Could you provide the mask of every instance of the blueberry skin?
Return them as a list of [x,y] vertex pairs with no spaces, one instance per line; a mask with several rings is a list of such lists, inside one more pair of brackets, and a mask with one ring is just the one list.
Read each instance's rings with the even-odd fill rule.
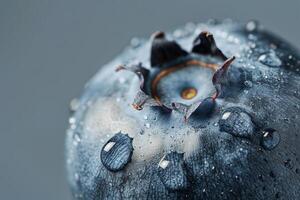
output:
[[[179,43],[184,50],[189,51],[192,43],[199,30],[208,30],[213,33],[218,46],[225,55],[233,55],[237,57],[233,65],[228,71],[228,85],[224,85],[224,94],[218,98],[213,112],[206,118],[193,116],[186,122],[178,112],[166,113],[152,107],[146,107],[140,111],[136,111],[130,106],[139,87],[139,81],[131,72],[114,73],[117,65],[137,60],[146,66],[150,66],[150,41],[142,39],[126,50],[122,54],[105,66],[88,82],[76,108],[70,119],[70,127],[67,132],[66,141],[66,163],[69,182],[74,199],[222,199],[300,199],[300,177],[299,173],[300,141],[298,134],[300,130],[300,93],[299,89],[300,79],[300,57],[298,51],[285,41],[265,30],[259,28],[257,24],[250,29],[247,25],[226,21],[214,23],[191,24],[177,29],[183,34],[167,35]],[[110,171],[102,162],[100,156],[104,145],[120,131],[132,138],[133,151],[130,161],[116,171]],[[250,116],[252,129],[250,134],[245,137],[230,133],[230,129],[223,130],[219,123],[224,113],[233,108],[238,108]],[[184,156],[175,166],[180,166],[182,185],[172,184],[166,187],[164,176],[160,170],[161,158],[175,151]],[[263,130],[273,128],[280,137],[280,142],[270,149],[265,149],[262,144]]]

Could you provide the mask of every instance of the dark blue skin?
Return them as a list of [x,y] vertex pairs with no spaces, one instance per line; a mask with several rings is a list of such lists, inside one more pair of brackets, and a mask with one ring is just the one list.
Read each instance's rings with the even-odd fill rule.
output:
[[[67,133],[66,146],[66,157],[70,183],[74,199],[252,199],[300,199],[299,151],[300,109],[300,60],[299,53],[285,41],[262,29],[254,21],[244,25],[226,21],[195,25],[189,24],[171,34],[155,33],[150,40],[141,40],[136,42],[121,55],[101,69],[87,85],[84,93],[77,103],[76,110],[70,120],[70,127]],[[160,102],[154,97],[153,81],[164,69],[168,70],[175,66],[182,66],[162,78],[156,87]],[[197,95],[190,100],[182,98],[182,90],[191,87],[197,90]],[[214,64],[215,68],[191,65],[186,67],[191,60]]]

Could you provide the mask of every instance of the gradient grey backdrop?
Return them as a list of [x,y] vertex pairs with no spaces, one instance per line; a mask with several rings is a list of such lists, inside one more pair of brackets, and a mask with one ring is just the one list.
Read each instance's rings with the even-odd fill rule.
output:
[[286,38],[296,46],[300,48],[300,15],[300,0],[289,1],[275,0],[264,1],[260,0],[238,1],[226,0],[194,1],[172,0],[168,1],[158,0],[152,1],[130,0],[35,0],[0,0],[0,135],[0,198],[4,200],[9,199],[26,199],[30,200],[41,199],[62,200],[70,198],[65,176],[64,163],[64,140],[68,114],[68,103],[72,98],[80,95],[84,84],[101,66],[112,59],[123,50],[133,36],[148,36],[156,30],[169,30],[190,21],[195,22],[205,21],[209,18],[232,18],[243,22],[252,19],[258,19],[266,27]]

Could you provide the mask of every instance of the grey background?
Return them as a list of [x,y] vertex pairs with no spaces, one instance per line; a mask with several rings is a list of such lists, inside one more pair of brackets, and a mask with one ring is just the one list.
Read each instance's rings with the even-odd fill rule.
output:
[[68,103],[72,98],[80,95],[84,84],[101,66],[118,55],[134,36],[148,36],[156,30],[170,30],[191,21],[196,22],[205,21],[210,18],[231,18],[244,22],[250,19],[257,19],[266,27],[284,37],[296,46],[300,48],[300,38],[299,16],[300,0],[289,1],[275,0],[264,1],[258,0],[240,1],[226,0],[194,1],[172,0],[168,1],[114,0],[35,0],[0,0],[0,131],[1,135],[0,144],[0,199],[51,199],[55,200],[70,199],[64,168],[64,140],[68,114]]

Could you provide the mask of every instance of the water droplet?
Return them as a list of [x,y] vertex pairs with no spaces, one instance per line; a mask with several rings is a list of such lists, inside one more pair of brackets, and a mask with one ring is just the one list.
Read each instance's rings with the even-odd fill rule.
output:
[[108,170],[113,171],[118,171],[124,168],[130,161],[132,156],[133,151],[132,140],[134,140],[127,135],[128,134],[117,133],[104,145],[101,151],[100,157],[103,164]]
[[174,31],[173,36],[176,38],[180,38],[184,36],[184,32],[180,29],[178,29]]
[[140,39],[134,37],[134,38],[131,39],[130,44],[132,48],[136,48],[140,46],[141,44],[141,43]]
[[183,157],[183,153],[171,152],[163,157],[159,163],[158,168],[158,175],[165,187],[169,190],[173,191],[180,190],[184,190],[188,188],[189,184],[187,177],[186,169],[184,164]]
[[254,84],[250,81],[245,81],[244,84],[247,88],[251,88],[253,85]]
[[253,49],[254,48],[256,47],[256,44],[253,42],[249,42],[249,47]]
[[118,79],[120,84],[124,84],[126,81],[127,80],[123,77],[121,77]]
[[249,34],[248,37],[248,39],[253,41],[257,40],[257,36],[253,35],[254,34]]
[[79,137],[78,133],[74,133],[73,140],[73,145],[76,146],[81,142],[81,138]]
[[146,120],[148,119],[148,116],[146,115],[145,114],[143,118]]
[[273,149],[279,144],[280,140],[280,136],[278,132],[274,129],[270,128],[266,128],[268,129],[263,130],[262,135],[263,133],[262,137],[261,142],[262,147],[266,149],[267,150],[271,150]]
[[151,124],[150,126],[150,123],[147,123],[145,124],[146,128],[150,128]]
[[[250,138],[254,131],[254,124],[253,124],[250,116],[245,112],[244,112],[237,108],[231,108],[232,111],[226,111],[221,118],[219,122],[220,130],[231,134],[235,136]],[[225,113],[230,112],[230,115]]]
[[78,109],[79,105],[79,100],[76,98],[75,98],[71,100],[69,107],[70,107],[70,111],[74,112]]
[[252,32],[256,30],[257,28],[257,22],[255,21],[249,21],[246,25],[246,30],[250,32]]
[[275,44],[271,43],[270,46],[271,49],[277,49],[277,46]]
[[75,180],[78,181],[79,179],[79,175],[80,174],[76,173],[74,175]]
[[262,54],[258,59],[258,61],[265,65],[272,67],[278,67],[282,64],[280,59],[279,59],[276,54],[272,49],[270,52],[266,54]]
[[69,118],[69,124],[75,124],[76,120],[74,117],[70,117],[72,118]]

